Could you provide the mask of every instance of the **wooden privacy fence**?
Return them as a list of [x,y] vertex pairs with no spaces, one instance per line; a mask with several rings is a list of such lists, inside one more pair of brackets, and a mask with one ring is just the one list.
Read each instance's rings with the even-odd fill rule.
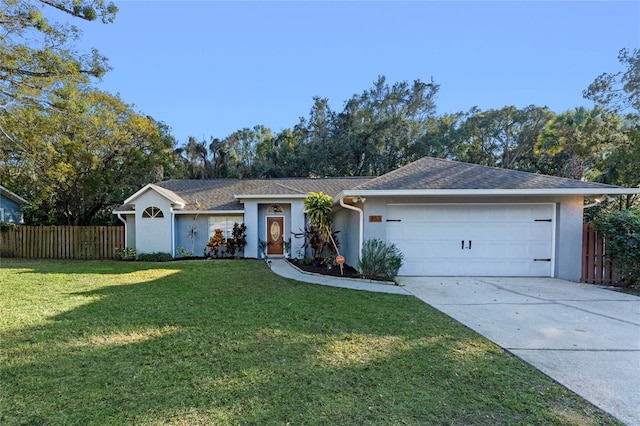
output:
[[116,259],[116,248],[124,248],[124,226],[18,226],[0,231],[0,257],[15,257],[41,259]]
[[593,224],[584,223],[583,228],[582,261],[582,276],[581,281],[586,283],[611,285],[619,282],[621,278],[614,265],[614,261],[607,255],[606,246],[606,240],[602,233],[596,231]]

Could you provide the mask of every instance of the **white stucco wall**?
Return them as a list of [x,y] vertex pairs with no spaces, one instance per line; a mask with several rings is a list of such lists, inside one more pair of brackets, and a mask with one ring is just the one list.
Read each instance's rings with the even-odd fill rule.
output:
[[579,282],[581,277],[582,257],[583,212],[583,197],[564,197],[558,204],[556,212],[557,217],[556,240],[556,252],[555,275],[558,278]]
[[[291,232],[298,233],[305,228],[306,220],[304,210],[304,200],[291,200],[290,228]],[[298,257],[302,251],[302,247],[304,243],[304,238],[295,238],[291,234],[291,257]]]
[[[556,203],[555,265],[554,270],[554,277],[572,281],[579,281],[581,276],[582,225],[583,221],[583,196],[568,196],[546,197],[542,196],[530,197],[467,197],[451,199],[446,197],[412,198],[377,198],[368,196],[364,208],[364,230],[365,240],[371,238],[386,239],[387,203],[431,203],[435,204],[452,203],[550,203]],[[382,216],[382,222],[369,222],[368,219],[371,215]]]
[[[176,251],[180,247],[187,251],[192,252],[196,256],[203,256],[206,244],[207,244],[209,239],[208,232],[208,215],[198,215],[198,216],[191,214],[186,215],[176,214],[174,231],[176,240],[175,247]],[[195,226],[197,236],[192,243],[189,233],[191,226]],[[174,256],[174,258],[178,256],[177,251]]]
[[[136,234],[135,239],[136,243],[135,247],[138,253],[147,253],[160,252],[173,253],[172,234],[172,209],[169,200],[152,190],[148,190],[135,200],[135,218]],[[162,210],[164,218],[142,218],[142,214],[145,209],[151,206],[155,206]]]
[[244,202],[244,222],[247,227],[247,245],[244,251],[244,256],[247,258],[259,258],[258,243],[258,202],[254,200],[249,200]]
[[125,248],[136,248],[136,244],[135,213],[133,214],[122,214],[121,217],[126,223],[124,223],[125,227]]
[[341,253],[345,258],[345,263],[350,266],[357,268],[360,253],[359,252],[359,232],[360,228],[359,221],[359,214],[355,211],[338,207],[338,209],[334,211],[334,229],[340,231],[338,235],[340,243],[340,249]]

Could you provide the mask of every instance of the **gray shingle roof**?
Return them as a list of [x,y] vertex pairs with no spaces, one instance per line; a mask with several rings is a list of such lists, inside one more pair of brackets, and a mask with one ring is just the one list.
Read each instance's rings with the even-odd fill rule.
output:
[[[601,191],[606,194],[611,189],[623,189],[616,186],[491,167],[429,157],[425,157],[377,178],[356,177],[346,178],[294,178],[272,179],[225,179],[203,180],[171,180],[155,184],[174,197],[185,201],[185,211],[204,210],[243,210],[243,204],[234,196],[243,196],[250,197],[263,195],[282,196],[300,196],[311,192],[323,192],[335,198],[343,191],[355,192],[360,191],[433,190],[566,190],[582,190]],[[121,205],[115,212],[133,211],[133,205]]]
[[436,158],[425,157],[386,174],[363,183],[351,189],[356,190],[379,190],[470,189],[572,189],[620,188],[609,185],[519,171],[484,166]]
[[[154,184],[169,191],[186,202],[184,210],[243,210],[243,205],[234,197],[238,195],[246,195],[250,196],[265,195],[299,196],[304,195],[311,191],[316,192],[323,192],[333,197],[337,196],[340,192],[352,188],[372,178],[351,177],[353,178],[295,178],[273,179],[225,179],[203,180],[171,180]],[[123,205],[114,210],[117,212],[132,211],[133,205]]]

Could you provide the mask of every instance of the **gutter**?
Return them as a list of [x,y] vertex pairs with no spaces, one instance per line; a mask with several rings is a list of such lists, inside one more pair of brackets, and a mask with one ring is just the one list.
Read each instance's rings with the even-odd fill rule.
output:
[[[344,208],[355,211],[359,212],[359,238],[358,253],[359,257],[361,256],[363,244],[364,224],[364,217],[363,210],[357,207],[352,205],[348,205],[344,203],[344,197],[341,197],[339,201],[340,205]],[[364,203],[365,198],[361,197],[354,197],[351,199],[355,202],[360,201]]]
[[345,190],[340,195],[344,197],[393,196],[397,197],[406,196],[499,196],[555,196],[572,195],[591,196],[589,195],[599,196],[603,194],[614,195],[640,194],[640,188],[630,188],[610,186],[603,187],[575,188],[517,189],[420,189],[376,190]]
[[586,209],[591,208],[600,204],[605,201],[607,202],[611,202],[615,200],[615,198],[608,195],[602,195],[602,196],[595,198],[593,203],[588,204],[583,206],[583,209]]

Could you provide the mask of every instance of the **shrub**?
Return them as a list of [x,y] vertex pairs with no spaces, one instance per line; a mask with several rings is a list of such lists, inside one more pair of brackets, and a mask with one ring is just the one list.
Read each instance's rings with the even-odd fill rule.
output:
[[121,260],[129,261],[130,260],[135,260],[137,256],[137,253],[135,248],[127,247],[125,248],[116,248],[115,253],[116,251],[116,256]]
[[182,247],[177,247],[176,251],[179,257],[195,257],[195,254],[192,252],[187,250]]
[[623,276],[623,284],[630,285],[640,283],[640,210],[636,209],[631,209],[614,212],[596,222],[596,229],[602,232],[605,236],[607,253],[613,259],[620,272]]
[[387,243],[377,239],[369,239],[363,243],[361,257],[358,262],[358,266],[363,277],[369,279],[374,279],[393,280],[397,274],[403,263],[403,255],[399,249],[392,243]]
[[0,222],[0,231],[6,231],[8,230],[17,228],[18,225],[14,223],[10,222]]
[[162,262],[169,261],[173,259],[170,253],[162,252],[156,252],[152,253],[142,253],[137,255],[137,260],[142,261]]
[[209,249],[211,257],[220,257],[222,249],[226,247],[227,241],[222,230],[223,229],[215,228],[214,231],[214,235],[210,237],[208,244],[205,246]]
[[227,252],[231,257],[243,250],[247,243],[246,240],[246,231],[247,227],[244,223],[240,224],[236,222],[233,227],[232,233],[232,237],[226,241]]

